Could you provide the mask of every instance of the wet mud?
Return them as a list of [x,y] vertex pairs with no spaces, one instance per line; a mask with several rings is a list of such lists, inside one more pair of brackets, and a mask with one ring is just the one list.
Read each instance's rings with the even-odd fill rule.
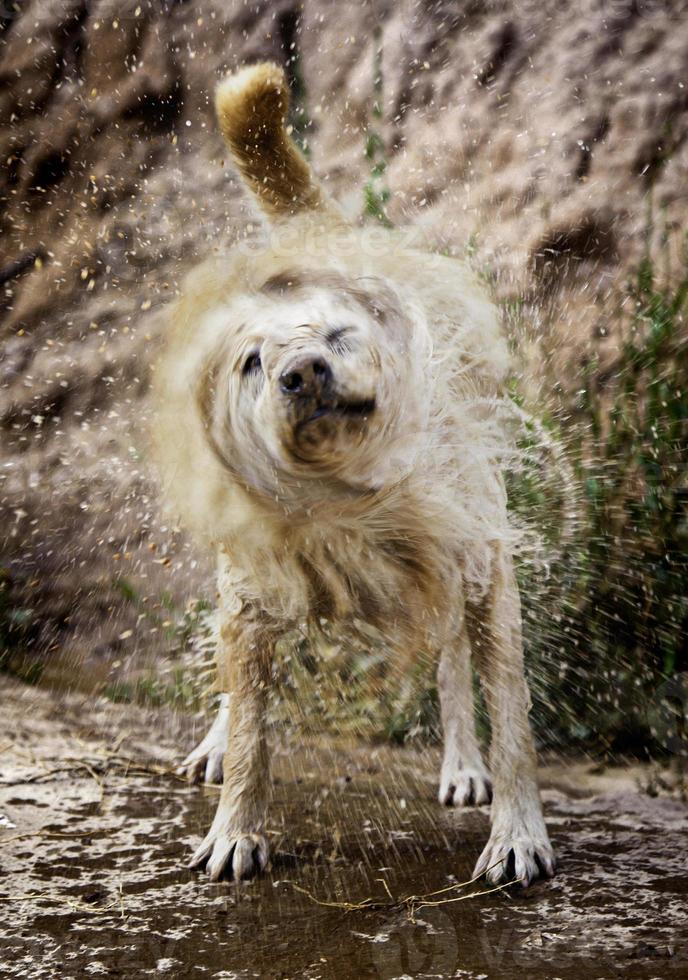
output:
[[[195,739],[188,718],[64,694],[58,696],[1,680],[4,723],[0,747],[0,977],[57,978],[113,977],[236,978],[506,978],[659,978],[688,976],[688,870],[686,860],[688,805],[670,794],[651,797],[640,788],[648,769],[629,766],[597,771],[588,760],[550,762],[540,771],[547,817],[561,868],[555,881],[490,893],[480,884],[443,892],[424,903],[399,904],[401,897],[434,893],[467,880],[489,830],[486,808],[450,811],[435,802],[438,752],[340,745],[275,746],[275,793],[268,829],[273,854],[268,874],[254,882],[213,884],[184,865],[211,820],[218,789],[190,786],[173,775],[173,764]],[[379,901],[373,909],[344,909],[367,899]]]

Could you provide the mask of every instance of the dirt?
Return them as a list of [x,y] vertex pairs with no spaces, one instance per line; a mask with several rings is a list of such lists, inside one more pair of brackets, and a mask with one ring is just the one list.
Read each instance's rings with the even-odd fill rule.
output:
[[[688,972],[688,880],[685,857],[688,804],[668,794],[651,797],[639,787],[660,774],[639,763],[605,768],[588,760],[549,760],[540,773],[548,823],[560,863],[557,878],[529,889],[488,892],[478,883],[433,896],[437,904],[394,905],[403,897],[427,895],[467,881],[488,829],[485,808],[451,811],[434,802],[438,752],[328,743],[288,746],[275,734],[275,794],[268,825],[273,857],[267,875],[253,882],[211,884],[184,864],[210,820],[219,790],[191,786],[174,776],[173,765],[194,740],[190,718],[160,710],[152,712],[73,694],[58,695],[4,680],[0,684],[6,739],[0,746],[1,977],[81,979],[90,976],[251,978],[383,978],[429,977],[570,978],[663,978]],[[347,911],[339,905],[369,898],[379,901],[379,908]]]
[[[182,544],[158,511],[145,434],[150,363],[165,322],[158,316],[193,263],[231,243],[257,224],[228,165],[211,112],[211,89],[225,70],[266,57],[288,63],[313,164],[352,216],[360,216],[371,165],[364,152],[367,129],[374,127],[382,137],[392,220],[422,228],[429,246],[469,252],[501,297],[523,312],[519,334],[532,388],[542,404],[552,400],[567,414],[583,362],[595,353],[608,368],[618,350],[618,297],[644,246],[650,190],[656,211],[653,241],[680,236],[685,217],[688,128],[684,1],[605,0],[580,4],[502,2],[457,4],[292,2],[167,3],[160,0],[33,0],[0,8],[0,276],[3,292],[0,368],[0,560],[12,609],[18,609],[31,649],[88,661],[95,670],[164,653],[160,630],[140,618],[166,594],[178,603],[208,587],[205,560]],[[381,47],[381,93],[375,89],[375,49]],[[372,113],[379,96],[381,119]]]

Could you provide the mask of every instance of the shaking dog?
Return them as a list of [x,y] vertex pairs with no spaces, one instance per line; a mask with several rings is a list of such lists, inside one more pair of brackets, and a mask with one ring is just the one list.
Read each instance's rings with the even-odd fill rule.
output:
[[[217,665],[221,707],[209,734],[184,763],[189,776],[223,782],[217,814],[190,864],[205,868],[212,879],[249,877],[265,867],[269,854],[264,830],[270,795],[266,710],[275,644],[282,634],[304,624],[326,621],[350,634],[362,622],[379,630],[391,657],[436,656],[445,750],[439,780],[439,803],[452,806],[491,804],[491,834],[474,870],[492,882],[513,878],[524,883],[553,874],[554,860],[539,799],[522,650],[520,604],[512,563],[515,535],[508,519],[503,474],[516,452],[501,390],[510,362],[496,310],[464,263],[414,247],[408,235],[378,227],[355,228],[329,198],[287,132],[288,90],[283,72],[274,64],[258,64],[230,76],[216,89],[217,118],[238,172],[268,221],[264,242],[205,262],[192,273],[170,319],[166,348],[157,373],[157,442],[165,487],[188,526],[217,553],[221,620]],[[490,768],[484,764],[475,729],[471,663],[479,672],[491,721]]]

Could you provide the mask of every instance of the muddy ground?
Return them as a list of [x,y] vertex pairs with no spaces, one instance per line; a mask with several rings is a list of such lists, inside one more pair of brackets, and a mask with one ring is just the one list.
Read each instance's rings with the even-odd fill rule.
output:
[[[193,787],[173,775],[173,765],[199,734],[188,717],[32,688],[2,678],[3,733],[0,745],[0,976],[67,979],[88,977],[329,978],[483,977],[518,978],[657,978],[688,976],[688,879],[685,848],[688,806],[663,786],[662,774],[638,764],[603,768],[589,760],[548,761],[541,771],[547,817],[560,862],[558,878],[528,890],[491,892],[476,884],[434,896],[446,904],[393,904],[408,895],[425,895],[467,880],[488,831],[487,810],[448,811],[434,802],[437,750],[412,751],[333,744],[288,747],[275,737],[275,798],[269,825],[273,856],[271,867],[263,879],[241,885],[215,884],[184,868],[191,847],[207,829],[218,789]],[[376,898],[380,907],[348,910],[323,903],[358,903]],[[659,786],[659,795],[649,796],[647,785]]]

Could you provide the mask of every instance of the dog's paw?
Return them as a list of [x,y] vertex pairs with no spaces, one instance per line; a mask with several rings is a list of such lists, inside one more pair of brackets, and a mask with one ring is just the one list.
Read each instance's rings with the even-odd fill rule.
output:
[[216,739],[211,738],[212,732],[209,732],[203,740],[184,760],[177,770],[178,775],[186,776],[192,783],[223,783],[223,760],[225,749],[224,744],[218,744]]
[[218,711],[211,727],[205,737],[193,751],[186,757],[177,771],[179,775],[185,775],[191,782],[223,783],[223,760],[227,746],[229,726],[229,700],[227,695],[221,695]]
[[268,842],[262,834],[256,833],[251,834],[216,831],[212,828],[194,854],[189,864],[189,868],[204,868],[212,881],[224,879],[239,881],[253,877],[265,869],[268,861]]
[[538,878],[551,878],[555,871],[555,860],[552,848],[543,824],[543,831],[535,835],[527,832],[524,828],[516,829],[511,833],[493,832],[475,867],[473,875],[476,879],[484,875],[488,883],[495,885],[511,881],[521,884],[524,888]]
[[492,799],[492,785],[489,775],[485,769],[481,767],[454,768],[443,768],[440,779],[440,785],[438,797],[440,804],[458,807],[488,804]]

